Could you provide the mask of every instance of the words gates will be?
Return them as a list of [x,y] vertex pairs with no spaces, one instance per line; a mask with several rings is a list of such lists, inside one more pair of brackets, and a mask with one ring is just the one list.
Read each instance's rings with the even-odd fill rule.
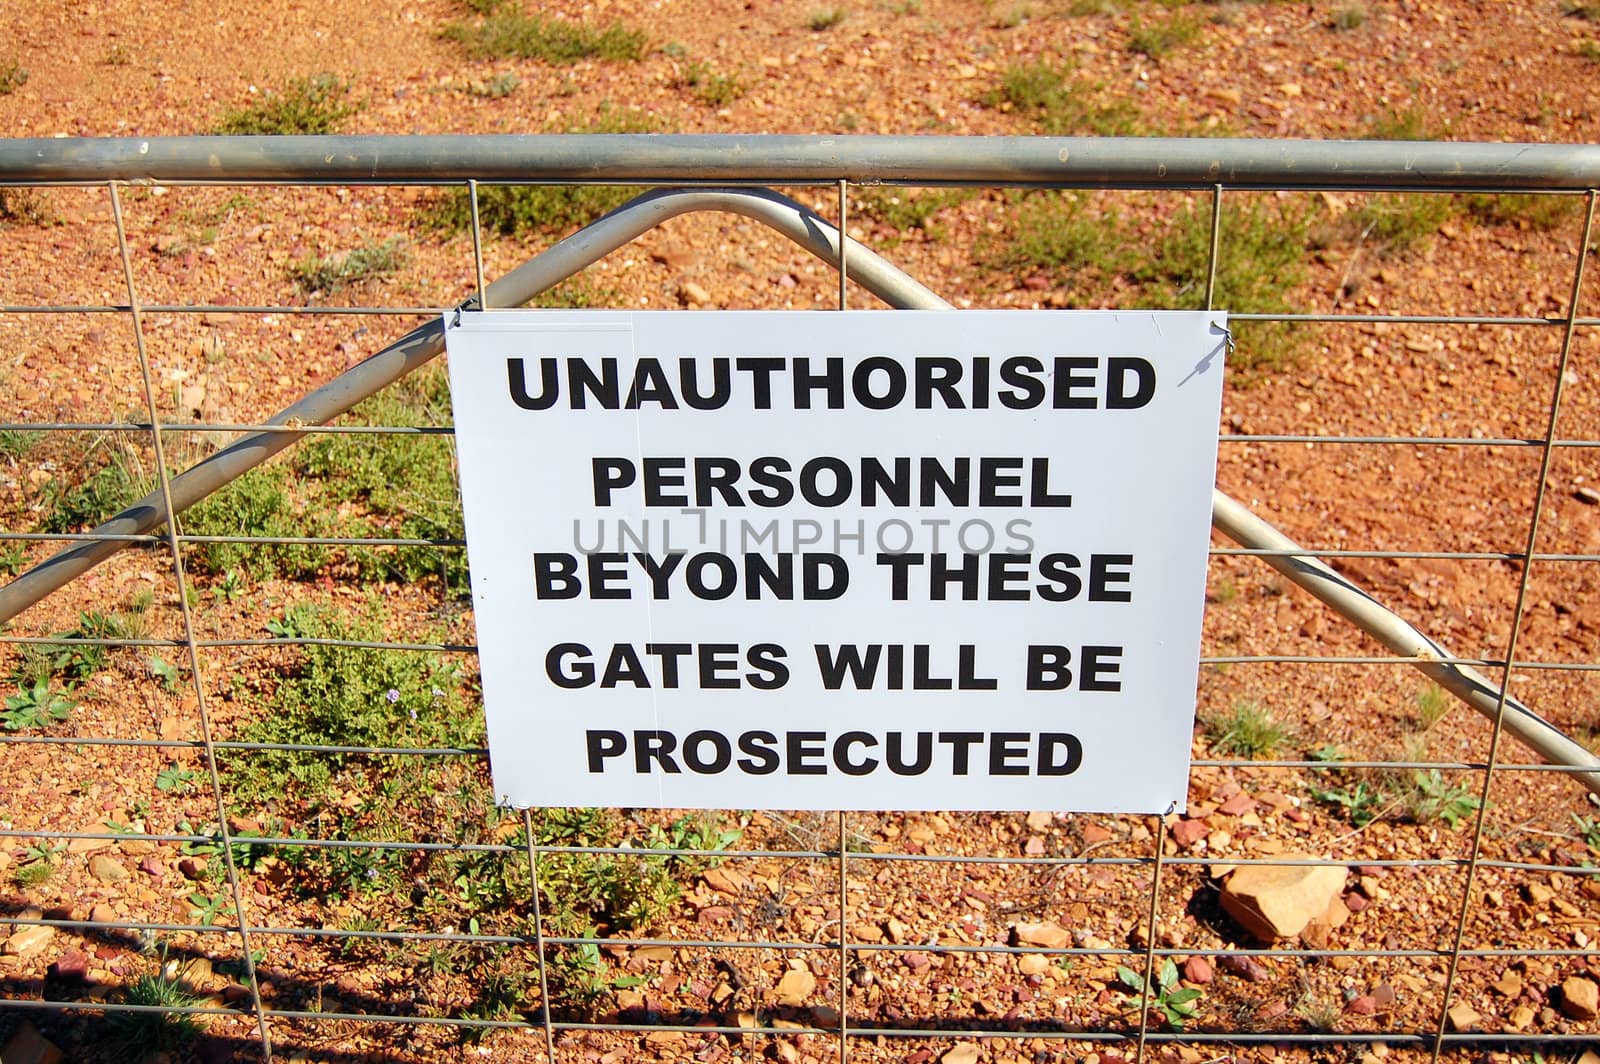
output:
[[1184,805],[1226,327],[1220,314],[1187,312],[494,312],[466,315],[446,333],[494,784],[509,805],[1158,811]]

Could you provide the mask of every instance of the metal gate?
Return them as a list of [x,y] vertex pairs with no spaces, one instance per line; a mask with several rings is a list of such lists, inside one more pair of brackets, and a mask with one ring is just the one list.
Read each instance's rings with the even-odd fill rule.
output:
[[[1032,138],[553,136],[66,139],[0,142],[0,190],[15,202],[45,188],[102,205],[123,288],[70,300],[23,296],[66,289],[67,241],[48,274],[27,279],[17,258],[0,309],[22,356],[58,341],[88,374],[131,374],[134,407],[89,419],[72,378],[16,392],[20,409],[0,430],[17,498],[57,479],[32,446],[59,456],[119,445],[144,456],[154,490],[112,515],[93,491],[77,500],[93,527],[8,527],[0,536],[13,576],[0,589],[1,639],[17,679],[4,743],[7,781],[4,1007],[49,1032],[89,1024],[90,1040],[170,1036],[178,1017],[202,1017],[211,1052],[442,1055],[438,1037],[490,1037],[483,1052],[536,1059],[608,1059],[629,1039],[665,1058],[1059,1059],[1172,1052],[1190,1060],[1297,1045],[1361,1052],[1575,1052],[1596,1037],[1579,984],[1600,973],[1592,943],[1594,820],[1578,797],[1600,793],[1600,760],[1564,731],[1581,723],[1596,660],[1581,599],[1558,608],[1539,598],[1538,567],[1594,567],[1596,547],[1567,541],[1548,517],[1556,479],[1585,506],[1584,465],[1600,440],[1586,394],[1600,320],[1584,314],[1600,148],[1566,146]],[[449,440],[448,421],[331,423],[443,351],[443,315],[522,305],[677,217],[716,211],[757,223],[836,270],[841,308],[853,283],[893,308],[951,305],[848,233],[865,199],[915,187],[1189,197],[1209,221],[1203,270],[1183,299],[1206,308],[1227,300],[1230,203],[1318,197],[1335,213],[1366,197],[1390,204],[1464,196],[1577,203],[1547,235],[1508,236],[1542,298],[1508,303],[1497,292],[1396,311],[1347,299],[1359,241],[1329,308],[1228,306],[1246,349],[1271,327],[1365,331],[1368,361],[1459,351],[1461,337],[1530,335],[1522,369],[1517,388],[1545,386],[1541,424],[1434,425],[1404,409],[1328,411],[1322,381],[1301,368],[1278,371],[1306,394],[1299,425],[1252,425],[1251,385],[1230,391],[1221,447],[1290,476],[1314,462],[1343,462],[1354,479],[1441,457],[1509,468],[1496,522],[1512,539],[1467,550],[1449,537],[1297,543],[1267,522],[1309,504],[1290,479],[1244,501],[1216,493],[1211,613],[1251,611],[1207,626],[1200,699],[1228,699],[1237,670],[1276,670],[1309,703],[1362,698],[1351,682],[1392,692],[1420,669],[1430,717],[1453,695],[1481,715],[1453,748],[1342,753],[1303,735],[1299,758],[1208,739],[1184,819],[1028,816],[983,852],[940,852],[951,818],[747,813],[737,818],[751,849],[707,822],[637,818],[606,844],[539,816],[494,814],[477,744],[246,734],[218,703],[268,705],[272,693],[229,680],[241,662],[317,647],[387,660],[429,655],[429,677],[470,675],[471,638],[417,639],[428,611],[449,611],[460,538],[375,519],[356,535],[296,513],[280,528],[193,532],[168,522],[300,442]],[[305,185],[367,193],[432,185],[461,187],[470,212],[472,296],[457,306],[236,301],[222,273],[165,277],[163,247],[127,219],[130,197]],[[420,317],[423,323],[269,418],[230,418],[188,401],[183,375],[156,373],[153,333],[245,318],[284,323]],[[207,615],[244,597],[229,569],[197,579],[183,561],[215,547],[251,552],[420,552],[441,570],[432,600],[392,593],[408,624],[335,630],[284,614],[244,624]],[[1389,915],[1395,930],[1372,945],[1342,948],[1335,928],[1255,947],[1215,910],[1217,866],[1345,866],[1352,905],[1384,909],[1387,876],[1424,879],[1432,911]],[[241,814],[240,781],[307,769],[308,761],[370,764],[373,787],[444,764],[479,822],[407,832],[347,795],[349,814],[283,830],[269,799]],[[488,283],[480,195],[489,187],[640,185],[649,190]],[[585,874],[586,861],[653,884],[664,871],[694,898],[700,937],[551,926],[548,910]],[[143,816],[68,801],[55,774],[89,751],[129,752],[158,788]],[[1449,630],[1500,642],[1466,655],[1433,629],[1429,579],[1472,564],[1504,570],[1483,589],[1500,622],[1456,618]],[[1560,775],[1575,829],[1540,847],[1491,820],[1497,787],[1551,786]],[[1378,773],[1405,779],[1450,829],[1419,854],[1368,829],[1393,817],[1368,785]],[[144,631],[84,579],[134,547],[174,631]],[[274,919],[275,900],[310,859],[346,896],[324,927]],[[868,895],[907,868],[971,919],[880,918]],[[92,683],[150,687],[151,720],[106,720],[71,704]],[[370,986],[362,971],[421,971],[477,989],[470,1001],[431,1001]],[[340,875],[412,895],[419,917],[376,926]],[[1312,806],[1351,825],[1315,857],[1284,847]],[[494,893],[493,909],[442,922],[429,879],[448,863],[452,900]],[[1412,583],[1422,608],[1393,609],[1359,585],[1361,571]],[[90,868],[105,900],[51,895],[50,873]],[[1302,588],[1384,648],[1333,634],[1284,581]],[[116,327],[131,333],[130,366],[102,366],[95,352]],[[1539,611],[1577,619],[1549,636],[1518,646]],[[1301,646],[1261,648],[1257,636],[1287,622]],[[1485,929],[1521,921],[1539,925],[1512,946]],[[134,857],[140,870],[166,893],[122,889]],[[187,365],[215,365],[234,356],[202,342]],[[59,803],[45,818],[24,815],[30,793]],[[404,679],[383,679],[391,705],[413,697]],[[85,662],[121,653],[120,679]],[[1451,501],[1448,476],[1417,475]],[[117,982],[83,979],[105,960]],[[1558,709],[1511,688],[1554,693]],[[1542,232],[1507,214],[1508,233]]]

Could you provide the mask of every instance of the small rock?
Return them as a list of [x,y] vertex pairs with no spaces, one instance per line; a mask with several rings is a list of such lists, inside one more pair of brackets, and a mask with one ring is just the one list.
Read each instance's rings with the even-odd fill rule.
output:
[[1278,1018],[1289,1011],[1288,1005],[1280,1000],[1273,1000],[1265,1003],[1256,1010],[1255,1017],[1261,1021],[1267,1021]]
[[[1265,942],[1296,936],[1313,920],[1325,914],[1343,891],[1347,869],[1341,864],[1279,866],[1257,865],[1239,867],[1225,882],[1221,892],[1222,907],[1249,933]],[[1311,855],[1284,853],[1283,858],[1294,860],[1315,860]]]
[[1560,1007],[1561,1013],[1572,1019],[1584,1022],[1594,1020],[1600,1013],[1600,986],[1589,979],[1581,976],[1571,976],[1562,983]]
[[27,956],[39,950],[54,936],[56,930],[53,926],[36,924],[18,927],[5,942],[3,953],[16,956]]
[[1376,986],[1370,993],[1379,1008],[1386,1008],[1393,1005],[1397,1000],[1397,993],[1391,985],[1386,983]]
[[234,1006],[248,1006],[251,1001],[251,993],[249,987],[238,983],[230,983],[222,988],[222,996],[225,1003]]
[[1040,836],[1031,836],[1025,841],[1024,851],[1025,855],[1032,856],[1040,856],[1044,854],[1046,849],[1044,839]]
[[24,1019],[0,1048],[0,1060],[8,1064],[59,1064],[64,1058],[62,1051],[37,1031],[29,1021]]
[[1180,820],[1170,828],[1172,837],[1180,845],[1186,848],[1190,848],[1210,833],[1210,827],[1202,820],[1186,820]]
[[1515,1030],[1524,1030],[1532,1023],[1536,1015],[1533,1009],[1526,1005],[1518,1005],[1512,1009],[1507,1019],[1508,1026]]
[[1071,942],[1070,932],[1053,922],[1042,922],[1038,923],[1019,923],[1012,926],[1014,945],[1032,945],[1052,949],[1066,948]]
[[195,857],[184,857],[178,864],[179,871],[188,879],[196,881],[203,879],[207,871],[207,862],[203,859]]
[[910,928],[896,917],[890,916],[883,926],[885,932],[893,943],[902,945],[907,939]]
[[139,870],[157,879],[164,878],[167,870],[164,864],[154,856],[149,856],[140,861]]
[[1600,492],[1593,488],[1587,487],[1578,487],[1573,493],[1574,497],[1579,501],[1591,505],[1600,505]]
[[802,1004],[816,988],[817,980],[808,968],[800,967],[786,971],[774,991],[776,1002],[781,1005],[798,1006]]
[[710,302],[711,296],[707,290],[694,281],[685,281],[679,286],[678,293],[679,301],[685,305],[702,305]]
[[1271,978],[1271,972],[1257,959],[1248,955],[1226,954],[1220,960],[1221,967],[1230,974],[1240,977],[1251,983],[1259,983],[1267,981]]
[[1377,1003],[1370,995],[1360,995],[1350,1000],[1346,1005],[1346,1011],[1356,1015],[1365,1016],[1373,1016],[1377,1011]]
[[1085,845],[1092,845],[1109,841],[1115,836],[1110,829],[1098,824],[1087,824],[1082,829],[1082,837]]
[[90,859],[89,870],[94,877],[102,882],[109,884],[124,882],[130,878],[130,874],[122,864],[113,858],[103,854],[97,854]]
[[1041,954],[1025,954],[1018,960],[1018,969],[1024,975],[1040,975],[1050,967],[1050,959]]
[[919,951],[905,952],[901,957],[901,962],[915,973],[920,974],[928,970],[932,963],[930,958],[926,953]]
[[1517,973],[1508,971],[1500,980],[1490,986],[1491,988],[1501,995],[1508,998],[1514,998],[1520,995],[1524,986],[1523,980]]
[[1053,814],[1046,811],[1035,811],[1027,814],[1025,822],[1028,829],[1035,832],[1041,832],[1047,830],[1053,822]]
[[1203,957],[1196,955],[1188,958],[1182,968],[1182,976],[1184,980],[1199,985],[1209,984],[1214,978],[1214,970],[1210,962]]
[[48,972],[49,978],[64,980],[81,980],[87,975],[90,959],[89,954],[81,950],[68,950],[49,966]]
[[1449,1027],[1455,1032],[1465,1032],[1473,1030],[1481,1020],[1481,1015],[1465,1002],[1458,1002],[1447,1009],[1447,1018]]
[[1239,816],[1252,811],[1256,808],[1257,802],[1246,794],[1240,793],[1228,799],[1218,806],[1218,812],[1230,816]]
[[968,1042],[959,1042],[939,1058],[940,1064],[976,1064],[980,1059],[980,1051],[975,1044]]
[[1547,903],[1555,896],[1554,891],[1543,883],[1535,882],[1528,882],[1523,889],[1528,900],[1535,905],[1542,905]]
[[720,867],[709,868],[702,876],[707,886],[713,890],[727,895],[736,896],[740,893],[746,882],[743,876],[733,870]]
[[92,907],[89,916],[90,922],[94,924],[108,924],[116,922],[118,918],[116,911],[111,905],[101,902]]

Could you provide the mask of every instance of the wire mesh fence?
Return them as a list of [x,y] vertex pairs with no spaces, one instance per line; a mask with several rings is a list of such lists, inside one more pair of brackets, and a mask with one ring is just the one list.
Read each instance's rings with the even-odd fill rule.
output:
[[[497,139],[411,138],[404,149],[368,138],[18,143],[0,147],[0,347],[13,409],[0,429],[6,521],[0,529],[0,658],[7,670],[0,838],[0,1013],[89,1058],[196,1045],[207,1058],[440,1059],[473,1050],[500,1059],[1016,1060],[1578,1053],[1596,1038],[1597,927],[1592,739],[1600,725],[1595,590],[1600,322],[1592,312],[1596,161],[1582,150],[1464,145],[1006,141],[551,137],[506,153]],[[954,306],[1156,302],[1227,309],[1238,339],[1224,411],[1189,810],[1167,816],[496,809],[487,777],[446,381],[436,367],[446,315],[514,305],[632,305],[631,273],[669,278],[643,297],[674,306],[948,306],[931,280],[980,266],[1021,280],[949,292]],[[619,183],[651,191],[538,254],[480,217],[502,189],[581,194]],[[1331,873],[1335,900],[1291,930],[1254,934],[1224,896],[1239,868]],[[929,235],[942,211],[960,214],[971,243]],[[432,229],[441,202],[467,211],[462,235]]]

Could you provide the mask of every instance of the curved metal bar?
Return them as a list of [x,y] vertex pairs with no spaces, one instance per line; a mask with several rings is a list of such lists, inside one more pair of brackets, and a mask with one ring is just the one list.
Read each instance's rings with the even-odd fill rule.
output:
[[[669,218],[703,209],[733,212],[762,222],[830,263],[837,263],[839,234],[834,227],[803,205],[769,190],[657,190],[643,195],[551,247],[488,287],[486,297],[491,308],[522,304]],[[179,513],[304,437],[292,428],[328,422],[444,351],[443,319],[422,325],[267,420],[279,430],[250,433],[170,480],[173,507]],[[0,588],[1,624],[119,551],[125,541],[98,539],[66,548]],[[856,282],[894,306],[946,306],[936,295],[861,244],[851,241],[847,252]],[[167,513],[159,492],[152,492],[92,530],[95,537],[149,534],[167,523]],[[476,298],[461,305],[465,310],[476,307]]]
[[731,184],[759,175],[761,184],[878,183],[1192,189],[1397,188],[1492,191],[1506,189],[1585,190],[1600,184],[1600,145],[1273,140],[1260,139],[907,136],[544,134],[540,135],[316,136],[0,139],[0,183],[201,182],[263,182],[315,184],[489,182]]

